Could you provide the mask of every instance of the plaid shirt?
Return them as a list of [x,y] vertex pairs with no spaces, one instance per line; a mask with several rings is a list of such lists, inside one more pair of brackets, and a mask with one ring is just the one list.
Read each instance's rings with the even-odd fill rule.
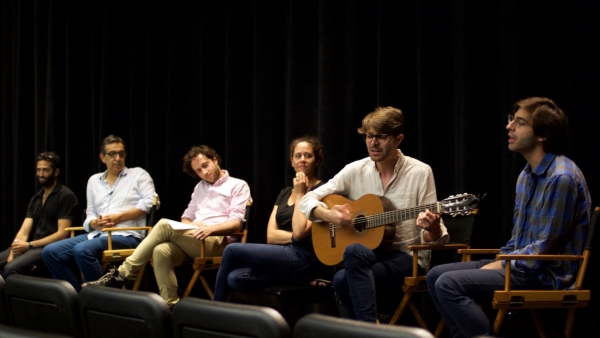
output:
[[[591,198],[583,174],[573,161],[564,156],[547,153],[534,170],[527,164],[517,180],[515,208],[513,220],[514,225],[511,238],[501,250],[502,254],[555,254],[578,255],[582,254],[590,220],[591,208]],[[578,261],[550,261],[518,260],[512,262],[512,269],[517,270],[538,280],[548,288],[561,289],[572,288],[579,265]]]

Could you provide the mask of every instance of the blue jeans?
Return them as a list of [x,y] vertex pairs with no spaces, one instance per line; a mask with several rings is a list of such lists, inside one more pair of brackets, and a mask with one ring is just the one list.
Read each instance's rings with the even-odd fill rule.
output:
[[[83,234],[75,237],[66,239],[49,244],[42,250],[42,258],[55,279],[65,280],[71,284],[78,293],[81,289],[79,279],[76,274],[80,271],[83,276],[83,282],[98,280],[103,274],[100,258],[101,259],[103,251],[108,249],[108,236],[102,236],[87,240],[87,234]],[[112,236],[113,249],[136,248],[141,240],[132,236]]]
[[376,323],[377,315],[377,301],[386,298],[396,298],[389,295],[397,295],[401,290],[405,277],[412,274],[412,256],[397,250],[371,250],[361,244],[350,244],[344,252],[344,269],[338,271],[334,277],[333,284],[337,297],[343,306],[349,318]]
[[[487,316],[481,309],[478,304],[492,301],[494,291],[504,289],[505,269],[487,270],[480,270],[481,267],[494,261],[486,259],[478,261],[452,263],[435,266],[427,275],[427,284],[429,292],[438,310],[450,330],[453,337],[470,337],[490,334],[490,324]],[[513,270],[511,274],[511,288],[515,289],[536,288],[542,288],[541,284],[533,279]]]
[[290,244],[286,245],[258,244],[233,243],[226,246],[217,276],[214,295],[214,300],[221,301],[226,301],[231,291],[250,292],[258,291],[270,286],[286,284],[297,284],[308,283],[313,277],[314,269],[318,263],[315,256],[307,251],[297,248]]

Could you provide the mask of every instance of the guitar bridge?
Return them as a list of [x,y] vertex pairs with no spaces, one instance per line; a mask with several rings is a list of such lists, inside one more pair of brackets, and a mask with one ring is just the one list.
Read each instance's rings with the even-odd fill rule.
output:
[[336,247],[336,239],[335,230],[335,226],[333,223],[329,223],[329,230],[331,242],[331,247],[334,248]]

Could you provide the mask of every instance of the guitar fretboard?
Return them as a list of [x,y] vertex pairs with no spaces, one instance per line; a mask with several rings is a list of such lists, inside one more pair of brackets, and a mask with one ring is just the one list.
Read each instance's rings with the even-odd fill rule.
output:
[[434,213],[440,213],[441,209],[440,202],[433,203],[410,208],[391,211],[380,213],[378,214],[362,216],[354,219],[354,225],[359,225],[365,229],[369,229],[393,223],[417,218],[419,213],[423,212],[427,209]]

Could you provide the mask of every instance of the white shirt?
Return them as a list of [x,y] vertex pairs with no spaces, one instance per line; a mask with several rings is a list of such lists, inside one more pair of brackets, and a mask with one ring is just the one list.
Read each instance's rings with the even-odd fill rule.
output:
[[[153,181],[150,175],[143,168],[129,168],[125,167],[121,172],[112,187],[106,180],[106,172],[95,174],[89,178],[87,188],[87,200],[86,219],[84,222],[84,229],[89,232],[88,237],[90,239],[95,237],[99,234],[102,236],[108,236],[108,232],[101,232],[101,229],[91,229],[90,223],[93,219],[97,219],[99,214],[105,215],[119,213],[131,209],[135,207],[147,213],[151,210],[156,193]],[[115,227],[146,226],[146,214],[137,218],[128,220],[118,223]],[[130,236],[134,236],[138,238],[143,238],[143,231],[113,231],[113,235]]]
[[[437,198],[434,177],[430,166],[416,159],[406,156],[398,149],[399,157],[394,169],[395,173],[387,187],[384,190],[379,172],[374,162],[369,157],[351,163],[346,166],[331,180],[317,189],[309,192],[303,197],[300,203],[301,211],[310,219],[312,210],[318,206],[328,209],[328,207],[320,200],[331,194],[338,194],[343,195],[352,200],[356,200],[366,194],[373,194],[381,197],[385,210],[392,210],[403,209],[436,202]],[[425,237],[426,231],[416,226],[416,219],[396,223],[396,233],[391,249],[399,250],[412,256],[412,251],[405,250],[408,245],[419,244],[437,244],[448,243],[449,237],[446,228],[440,220],[442,236],[434,242],[428,242]],[[431,252],[427,250],[420,250],[419,255],[419,265],[428,271]]]

